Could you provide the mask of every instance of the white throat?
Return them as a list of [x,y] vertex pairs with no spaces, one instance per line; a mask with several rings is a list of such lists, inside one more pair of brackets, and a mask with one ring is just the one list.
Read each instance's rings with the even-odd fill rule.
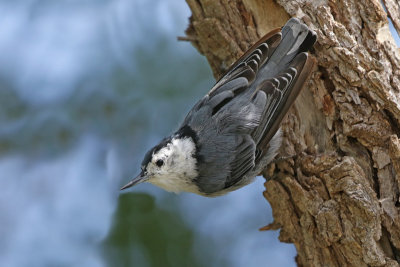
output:
[[164,165],[152,178],[147,181],[168,191],[175,192],[185,191],[189,192],[198,193],[199,191],[196,185],[191,181],[198,176],[195,156],[196,148],[195,144],[191,138],[187,137],[182,139],[178,138],[173,138],[167,146],[161,149],[155,154],[153,156],[154,162],[161,158],[166,160],[165,161]]

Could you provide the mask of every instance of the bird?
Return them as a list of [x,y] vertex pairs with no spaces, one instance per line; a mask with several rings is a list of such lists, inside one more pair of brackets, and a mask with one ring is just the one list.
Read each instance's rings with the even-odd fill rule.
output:
[[147,152],[142,162],[140,174],[120,189],[123,190],[143,182],[148,182],[170,192],[189,192],[208,197],[221,196],[251,183],[276,156],[282,142],[280,127],[281,122],[311,74],[315,60],[309,53],[317,39],[317,34],[296,18],[291,18],[282,28],[278,28],[268,33],[252,46],[239,58],[215,84],[207,94],[194,105],[176,131]]

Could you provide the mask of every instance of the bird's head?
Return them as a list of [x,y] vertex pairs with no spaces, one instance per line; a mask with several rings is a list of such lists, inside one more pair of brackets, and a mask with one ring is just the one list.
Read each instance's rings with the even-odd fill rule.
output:
[[196,148],[194,141],[191,137],[176,135],[165,139],[146,153],[141,165],[141,173],[133,179],[127,184],[120,189],[122,190],[143,182],[148,182],[158,186],[168,191],[177,192],[182,191],[197,192],[197,188],[192,181],[198,176],[195,156]]

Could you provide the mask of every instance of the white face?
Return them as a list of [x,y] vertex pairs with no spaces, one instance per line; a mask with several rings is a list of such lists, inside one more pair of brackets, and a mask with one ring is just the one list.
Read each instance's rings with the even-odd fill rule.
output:
[[183,139],[173,139],[165,146],[152,155],[151,160],[146,167],[146,173],[147,181],[168,191],[177,192],[181,191],[198,192],[197,188],[191,181],[198,176],[196,168],[196,160],[193,156],[195,152],[195,145],[191,138],[185,138]]

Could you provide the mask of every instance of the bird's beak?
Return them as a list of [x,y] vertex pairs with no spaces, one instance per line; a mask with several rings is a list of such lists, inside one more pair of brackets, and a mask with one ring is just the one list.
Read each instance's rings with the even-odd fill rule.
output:
[[126,189],[135,185],[146,181],[147,180],[146,177],[142,171],[139,175],[134,178],[127,184],[120,189],[121,190],[122,190]]

